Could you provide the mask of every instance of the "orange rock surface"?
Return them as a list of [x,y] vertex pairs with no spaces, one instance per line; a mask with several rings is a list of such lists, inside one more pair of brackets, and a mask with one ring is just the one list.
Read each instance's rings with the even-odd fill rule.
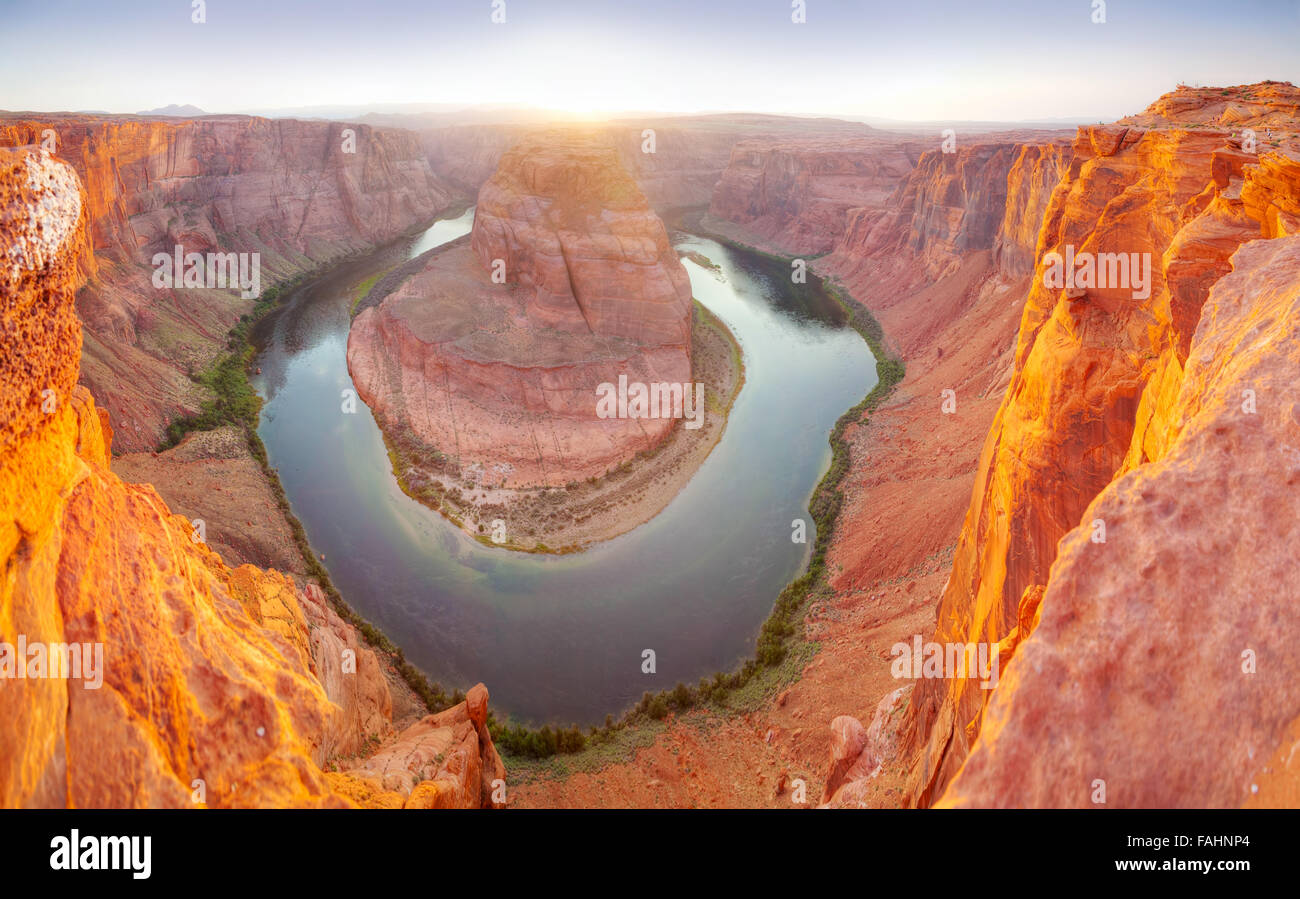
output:
[[[1068,155],[1068,169],[1050,197],[1037,244],[1037,268],[1025,302],[1011,380],[987,441],[932,639],[938,642],[1000,642],[1015,649],[1014,673],[1032,644],[1032,616],[1076,615],[1080,603],[1101,603],[1081,585],[1069,611],[1053,610],[1059,541],[1097,532],[1095,498],[1128,471],[1140,471],[1170,453],[1177,431],[1180,391],[1188,390],[1187,360],[1208,326],[1204,311],[1206,299],[1232,266],[1231,254],[1247,241],[1289,234],[1296,204],[1296,161],[1278,152],[1246,157],[1232,133],[1199,131],[1162,115],[1161,109],[1177,108],[1181,117],[1198,115],[1179,93],[1149,109],[1146,128],[1115,126],[1082,128]],[[988,693],[969,680],[921,679],[913,692],[902,755],[912,760],[907,801],[925,806],[937,800],[978,739]],[[1149,296],[1127,286],[1060,289],[1044,284],[1044,254],[1069,247],[1078,252],[1151,254]],[[1087,666],[1099,640],[1114,640],[1098,614],[1075,624],[1075,667]],[[1004,799],[989,785],[971,802],[1055,803],[1065,798],[1034,777],[1033,791],[1010,790]],[[1050,719],[1118,738],[1124,736],[1095,705]],[[1161,653],[1143,673],[1103,666],[1104,676],[1163,679],[1180,658]],[[1191,565],[1159,553],[1141,577],[1157,584]],[[1126,802],[1140,806],[1174,794],[1135,784],[1147,775],[1134,768]],[[1030,752],[1028,746],[995,732],[988,740],[988,754]],[[1184,804],[1221,804],[1227,796],[1186,785]],[[1165,533],[1172,544],[1195,537],[1163,531],[1140,539],[1154,547]],[[1188,602],[1193,588],[1167,590],[1170,602]],[[1105,704],[1108,692],[1096,684],[1084,702]],[[1027,621],[1023,601],[1047,590]],[[1294,717],[1284,693],[1276,695],[1277,713]],[[1130,565],[1110,570],[1115,579],[1137,577]],[[1137,581],[1125,592],[1124,602],[1140,603]],[[1002,260],[1018,267],[1023,252],[1008,255],[1003,244]],[[1061,745],[1062,765],[1074,764],[1068,742]],[[1180,476],[1200,470],[1192,456]],[[1255,86],[1233,90],[1243,95],[1262,91]],[[1000,699],[1011,690],[1005,685],[992,692]],[[1234,566],[1230,577],[1250,580]],[[1045,724],[1045,704],[1034,713]]]
[[482,470],[484,480],[509,487],[563,484],[602,474],[662,442],[676,422],[673,418],[602,418],[597,415],[597,387],[603,383],[690,383],[691,297],[689,281],[661,224],[610,144],[598,138],[559,132],[526,140],[505,155],[496,174],[481,188],[471,240],[442,248],[398,273],[390,292],[375,304],[374,292],[354,322],[348,344],[348,366],[361,396],[391,432],[409,432],[465,469]]
[[[188,520],[171,514],[151,486],[123,484],[108,468],[111,434],[106,416],[77,382],[80,327],[71,301],[88,221],[86,197],[72,168],[38,150],[0,150],[0,314],[4,349],[0,362],[6,389],[0,397],[0,554],[7,575],[0,588],[0,702],[0,807],[348,806],[345,792],[332,787],[319,766],[391,734],[391,698],[375,657],[312,587],[301,590],[285,575],[248,566],[232,570],[196,538]],[[479,768],[500,771],[485,728],[486,690],[443,716],[470,716],[476,725],[457,745],[479,756]],[[76,667],[57,671],[36,661],[72,644],[80,647]],[[481,789],[449,793],[451,805],[479,805]],[[431,779],[460,777],[461,768],[431,770]]]
[[[1185,371],[1168,412],[1163,453],[1108,483],[1061,542],[1041,607],[1041,620],[1011,662],[985,714],[979,738],[939,805],[1094,807],[1101,780],[1107,807],[1221,807],[1286,802],[1300,776],[1280,777],[1300,744],[1292,728],[1300,717],[1300,663],[1289,628],[1297,598],[1292,571],[1300,535],[1300,407],[1293,390],[1300,364],[1300,237],[1250,241],[1231,256],[1232,271],[1210,289]],[[1106,543],[1093,542],[1092,520],[1107,522]]]

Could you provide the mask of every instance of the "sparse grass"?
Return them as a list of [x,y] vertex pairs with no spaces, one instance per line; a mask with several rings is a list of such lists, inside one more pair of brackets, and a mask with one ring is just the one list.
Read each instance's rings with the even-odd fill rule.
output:
[[248,340],[254,325],[275,307],[281,295],[300,279],[266,290],[251,311],[243,315],[227,336],[226,350],[195,381],[213,392],[214,397],[203,402],[198,413],[173,420],[169,425],[159,451],[175,447],[189,432],[211,430],[228,424],[256,428],[262,402],[248,380],[247,369],[256,350]]
[[358,284],[349,307],[349,315],[355,317],[358,305],[370,291],[383,275],[387,274],[388,270],[377,273]]

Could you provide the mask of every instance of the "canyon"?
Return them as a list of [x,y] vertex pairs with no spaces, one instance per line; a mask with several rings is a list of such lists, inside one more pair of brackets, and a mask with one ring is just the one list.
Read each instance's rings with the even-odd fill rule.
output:
[[[1179,88],[1133,118],[1064,135],[988,135],[924,153],[884,205],[849,208],[838,226],[814,237],[790,211],[816,208],[826,189],[806,183],[810,197],[765,196],[753,174],[769,164],[745,153],[734,179],[724,174],[708,219],[733,238],[788,256],[832,248],[811,265],[871,310],[908,373],[893,395],[846,432],[852,458],[830,550],[828,588],[813,599],[803,634],[821,648],[786,690],[740,715],[685,714],[631,760],[553,784],[528,784],[516,797],[522,804],[791,807],[798,779],[831,807],[1277,806],[1296,801],[1296,705],[1283,611],[1295,601],[1282,569],[1294,536],[1293,450],[1300,432],[1279,378],[1294,372],[1296,153],[1295,87],[1266,82],[1232,88]],[[997,690],[963,679],[896,680],[889,671],[892,645],[918,636],[941,643],[997,643],[1004,668]],[[1151,253],[1155,284],[1145,300],[1125,289],[1049,290],[1043,259],[1071,244],[1091,252]],[[774,171],[825,143],[789,140],[772,151]]]
[[[488,534],[497,545],[568,550],[626,532],[657,514],[686,482],[722,434],[727,410],[739,389],[739,348],[723,323],[692,302],[690,282],[664,227],[624,166],[616,145],[602,135],[567,131],[528,136],[503,155],[495,172],[479,190],[470,235],[427,252],[382,277],[362,300],[348,338],[347,367],[359,394],[380,422],[406,492],[446,514],[472,534]],[[677,400],[660,409],[659,394],[673,390]]]
[[[677,712],[640,747],[591,771],[510,783],[510,806],[791,806],[796,779],[829,807],[1069,806],[1110,807],[1293,805],[1299,792],[1300,699],[1288,623],[1295,598],[1287,570],[1299,535],[1300,412],[1290,390],[1300,358],[1300,90],[1265,82],[1229,88],[1177,88],[1139,114],[1108,125],[959,135],[956,142],[824,121],[715,116],[655,123],[656,153],[642,152],[643,127],[620,124],[582,135],[498,126],[356,128],[363,154],[343,157],[341,124],[213,116],[187,122],[0,115],[0,145],[36,144],[53,127],[65,165],[36,150],[0,150],[6,345],[2,430],[0,552],[12,574],[0,598],[6,637],[105,644],[105,687],[97,692],[46,680],[0,693],[15,734],[0,753],[2,805],[188,805],[198,777],[215,805],[487,806],[505,770],[488,733],[485,688],[432,715],[307,575],[271,488],[238,433],[205,432],[154,455],[172,417],[199,408],[205,389],[187,375],[211,363],[252,301],[178,289],[159,302],[144,261],[159,248],[259,250],[274,284],[398,236],[477,195],[474,233],[399,267],[364,299],[347,352],[359,392],[379,416],[407,423],[440,451],[462,439],[434,409],[471,399],[494,412],[465,441],[506,479],[553,485],[601,474],[664,438],[637,428],[512,444],[521,431],[506,409],[559,412],[572,381],[536,379],[536,370],[577,354],[591,363],[579,387],[613,364],[657,380],[691,380],[691,291],[658,215],[781,257],[797,257],[878,323],[884,347],[907,366],[901,384],[844,428],[848,462],[821,583],[801,616],[810,658],[773,693],[740,710]],[[994,691],[962,679],[895,680],[888,649],[913,640],[998,646],[1003,671]],[[1049,253],[1148,253],[1153,277],[1147,297],[1122,287],[1056,288],[1044,277]],[[541,336],[557,341],[526,372],[502,355]],[[213,519],[220,554],[192,539],[194,516]],[[223,496],[189,482],[238,472]],[[268,510],[255,538],[238,524],[255,508]],[[89,583],[132,584],[106,596]],[[499,258],[511,283],[490,281]],[[114,471],[159,484],[125,484]],[[360,674],[343,674],[344,648]]]
[[73,166],[87,190],[88,238],[76,264],[87,282],[77,295],[77,310],[86,330],[82,380],[112,417],[119,451],[155,450],[173,418],[197,411],[205,393],[195,381],[225,347],[227,333],[256,303],[236,291],[153,287],[153,256],[183,247],[185,253],[259,253],[263,289],[411,230],[450,206],[455,191],[432,173],[413,133],[333,123],[218,116],[192,120],[0,114],[0,146],[44,145]]

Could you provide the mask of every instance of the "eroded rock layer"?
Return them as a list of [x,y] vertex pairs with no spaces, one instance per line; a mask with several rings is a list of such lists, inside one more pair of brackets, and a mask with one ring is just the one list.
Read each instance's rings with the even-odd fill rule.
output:
[[713,191],[709,215],[744,228],[758,241],[793,253],[818,254],[830,251],[844,233],[848,213],[859,215],[884,209],[889,198],[914,167],[923,147],[920,139],[905,140],[896,135],[878,133],[869,137],[808,139],[788,138],[745,139],[732,147],[729,163]]
[[[1239,805],[1252,798],[1269,760],[1284,757],[1297,711],[1289,660],[1281,662],[1276,632],[1262,625],[1298,599],[1285,585],[1262,600],[1256,578],[1294,543],[1292,516],[1271,507],[1293,493],[1287,467],[1291,406],[1281,402],[1270,417],[1238,412],[1274,384],[1273,369],[1294,371],[1295,246],[1300,163],[1294,150],[1296,88],[1267,83],[1231,89],[1180,89],[1124,124],[1082,128],[1071,146],[1023,147],[1007,177],[1006,208],[994,247],[998,265],[1007,276],[1033,268],[1006,392],[987,438],[931,641],[941,644],[1000,644],[1005,679],[991,692],[976,679],[933,677],[917,680],[901,731],[899,761],[910,768],[904,801],[917,804],[1084,805],[1093,803],[1095,780],[1105,781],[1113,805]],[[1094,278],[1063,285],[1048,274],[1064,258],[1095,265]],[[1245,650],[1274,656],[1276,681],[1241,675]],[[1047,197],[1033,244],[1023,206],[1038,207]],[[1209,720],[1231,704],[1233,726]],[[1240,460],[1228,467],[1221,453],[1238,445]]]
[[609,142],[566,132],[526,139],[504,156],[497,172],[481,189],[471,239],[433,251],[381,299],[373,295],[353,324],[348,347],[349,368],[359,392],[393,435],[408,434],[493,483],[509,486],[559,485],[602,474],[661,442],[674,424],[674,418],[598,417],[596,388],[603,383],[690,383],[691,286],[662,226]]
[[[1300,664],[1289,628],[1298,598],[1291,573],[1300,534],[1300,405],[1293,390],[1300,354],[1300,237],[1249,241],[1231,256],[1232,271],[1211,287],[1185,370],[1167,411],[1162,454],[1107,484],[1060,542],[1036,628],[1016,653],[985,714],[978,742],[942,798],[942,806],[1089,807],[1100,803],[1115,807],[1236,807],[1257,798],[1264,773],[1286,768],[1298,744],[1288,732],[1300,716]],[[1095,542],[1093,521],[1106,522],[1106,542]]]

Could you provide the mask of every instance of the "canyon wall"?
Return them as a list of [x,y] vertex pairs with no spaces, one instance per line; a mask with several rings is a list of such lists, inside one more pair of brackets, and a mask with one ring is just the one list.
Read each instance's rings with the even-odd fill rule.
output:
[[883,132],[870,136],[813,140],[802,138],[766,138],[741,141],[732,147],[728,164],[712,193],[709,216],[743,227],[753,243],[778,248],[787,253],[819,255],[830,251],[843,235],[850,210],[856,217],[883,209],[901,182],[910,174],[926,144]]
[[381,283],[365,301],[349,336],[348,364],[358,391],[392,435],[408,434],[493,483],[509,487],[563,484],[601,475],[662,441],[674,424],[673,417],[597,417],[597,386],[603,383],[690,383],[692,300],[689,280],[670,244],[664,227],[623,165],[615,147],[598,136],[555,132],[526,139],[504,156],[495,175],[481,188],[471,238],[433,251]]
[[900,182],[894,195],[884,205],[851,210],[832,254],[818,266],[853,287],[876,292],[866,281],[888,277],[891,292],[905,294],[952,276],[973,253],[992,250],[998,274],[1011,278],[1027,275],[1025,260],[1034,252],[1040,217],[1059,176],[1061,141],[1046,133],[966,140],[950,152],[929,148]]
[[82,379],[112,418],[120,450],[156,448],[170,419],[197,410],[206,392],[193,381],[224,347],[228,330],[257,302],[233,289],[153,286],[153,256],[183,245],[185,252],[259,253],[261,289],[330,261],[392,239],[432,218],[450,204],[455,190],[435,176],[414,133],[334,123],[224,116],[187,120],[75,115],[0,116],[0,146],[15,147],[53,142],[55,154],[71,163],[86,187],[89,239],[77,258],[79,272],[88,282],[77,298],[77,310],[86,328]]
[[[231,289],[152,286],[153,256],[182,244],[186,252],[259,253],[262,290],[328,262],[393,239],[479,192],[508,148],[538,127],[521,125],[473,125],[409,130],[342,123],[216,115],[190,120],[82,115],[0,114],[0,146],[53,145],[53,152],[73,165],[88,191],[89,239],[77,262],[85,283],[76,303],[85,328],[82,379],[112,418],[118,452],[156,449],[171,419],[197,411],[209,392],[194,381],[223,349],[227,332],[256,302]],[[791,120],[762,116],[716,116],[572,127],[573,131],[597,134],[612,143],[653,207],[664,210],[705,205],[737,139],[801,127],[831,133],[859,127],[830,120]],[[654,130],[653,148],[645,145],[645,129]]]
[[850,139],[834,138],[819,140],[767,138],[743,141],[733,147],[727,168],[712,194],[710,216],[743,226],[761,245],[779,247],[788,253],[819,255],[831,251],[843,236],[848,215],[860,216],[883,209],[899,185],[914,168],[925,143],[888,134]]
[[[486,690],[479,685],[461,705],[395,732],[390,689],[377,658],[332,610],[317,587],[248,565],[232,570],[197,538],[191,522],[172,514],[151,486],[124,484],[109,470],[110,422],[78,380],[81,329],[72,298],[89,250],[90,199],[71,167],[39,150],[0,150],[0,323],[3,327],[2,379],[7,388],[0,400],[0,555],[7,575],[0,587],[0,713],[7,723],[0,737],[0,807],[205,807],[393,805],[411,807],[491,805],[490,784],[505,775],[486,731]],[[375,741],[402,762],[402,778],[366,767],[349,767],[351,758]]]
[[[572,134],[582,134],[611,143],[651,206],[662,215],[678,209],[707,207],[722,176],[735,177],[731,155],[736,143],[752,139],[821,135],[843,138],[863,132],[864,126],[840,120],[735,114],[612,121],[607,123],[558,126]],[[472,196],[494,174],[505,152],[527,137],[553,131],[558,127],[520,124],[480,125],[441,126],[420,129],[422,145],[433,171]],[[893,138],[878,138],[883,143],[893,144]]]
[[[1229,89],[1179,89],[1130,122],[1081,129],[1069,148],[1056,142],[1017,148],[1005,181],[1005,207],[993,241],[993,261],[1003,280],[1031,271],[1005,392],[987,436],[947,582],[939,599],[933,642],[1000,644],[1005,680],[992,692],[966,677],[916,680],[899,730],[905,804],[1091,805],[1094,779],[1107,782],[1111,805],[1236,805],[1259,800],[1255,787],[1292,742],[1298,707],[1277,635],[1263,626],[1296,598],[1285,586],[1264,600],[1256,592],[1290,545],[1294,521],[1261,492],[1288,490],[1289,404],[1244,416],[1242,403],[1275,388],[1276,371],[1292,368],[1294,348],[1287,331],[1297,288],[1286,275],[1299,200],[1294,87],[1269,83]],[[1111,267],[1110,283],[1059,284],[1047,279],[1049,253],[1097,257]],[[942,227],[924,229],[940,252],[924,268],[943,273],[961,250]],[[1115,279],[1118,252],[1150,261],[1150,278]],[[916,248],[915,230],[868,228],[870,248],[904,240]],[[1269,677],[1240,675],[1244,651],[1274,658]],[[833,804],[855,804],[869,776],[831,796]],[[869,252],[844,274],[861,280],[875,257]],[[1229,466],[1221,454],[1240,443],[1241,463]],[[1209,719],[1231,705],[1230,727]]]
[[[1018,648],[983,716],[979,738],[938,805],[988,807],[1227,807],[1293,804],[1300,765],[1294,758],[1300,736],[1300,664],[1291,634],[1295,618],[1294,551],[1300,540],[1300,407],[1293,389],[1300,358],[1300,237],[1249,241],[1230,257],[1231,271],[1209,289],[1184,372],[1169,398],[1159,456],[1122,474],[1103,488],[1060,542],[1032,635]],[[1095,542],[1093,521],[1105,522],[1106,542]]]

